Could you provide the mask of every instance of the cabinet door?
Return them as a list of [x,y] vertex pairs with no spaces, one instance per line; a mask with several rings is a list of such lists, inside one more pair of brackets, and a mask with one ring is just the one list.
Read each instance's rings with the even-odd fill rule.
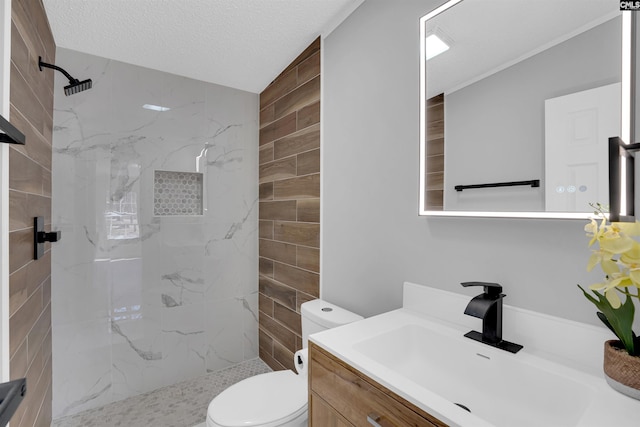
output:
[[[447,425],[414,405],[413,405],[324,350],[314,345],[310,344],[310,390],[320,398],[334,411],[338,413],[354,426],[368,426],[427,427],[441,427]],[[311,424],[320,427],[322,423]]]
[[340,415],[315,393],[311,392],[309,397],[310,407],[310,426],[323,427],[354,427]]

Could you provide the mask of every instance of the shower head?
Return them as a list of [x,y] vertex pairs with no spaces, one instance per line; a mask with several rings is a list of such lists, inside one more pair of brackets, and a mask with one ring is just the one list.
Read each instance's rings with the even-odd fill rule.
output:
[[93,88],[92,87],[92,80],[88,79],[83,81],[78,81],[76,78],[72,83],[64,87],[64,91],[66,96],[67,96]]
[[69,81],[69,85],[65,86],[64,89],[65,95],[67,96],[93,88],[92,87],[92,80],[88,79],[83,81],[73,78],[70,74],[60,67],[50,64],[43,62],[41,57],[39,57],[39,68],[41,72],[43,67],[50,68],[62,72]]

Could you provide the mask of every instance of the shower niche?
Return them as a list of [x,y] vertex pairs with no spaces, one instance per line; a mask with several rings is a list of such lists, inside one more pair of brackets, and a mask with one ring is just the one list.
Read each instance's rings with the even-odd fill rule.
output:
[[184,172],[155,170],[154,173],[154,216],[202,216],[204,213],[203,173],[193,172]]

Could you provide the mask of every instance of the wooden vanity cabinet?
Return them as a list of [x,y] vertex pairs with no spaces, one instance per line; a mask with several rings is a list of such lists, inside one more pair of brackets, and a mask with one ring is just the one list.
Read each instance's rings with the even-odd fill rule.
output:
[[376,382],[310,341],[309,346],[309,425],[313,427],[346,427],[350,426],[363,427],[379,426],[388,427],[394,426],[401,427],[409,426],[418,427],[443,427],[447,425]]

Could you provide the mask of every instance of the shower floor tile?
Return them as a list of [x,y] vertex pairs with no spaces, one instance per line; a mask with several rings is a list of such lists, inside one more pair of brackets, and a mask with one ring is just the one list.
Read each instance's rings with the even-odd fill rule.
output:
[[156,390],[97,408],[92,409],[73,415],[56,419],[52,422],[52,427],[169,427],[199,427],[205,422],[207,409],[210,400],[226,388],[243,379],[263,373],[270,372],[270,368],[260,359],[253,359],[223,370]]

